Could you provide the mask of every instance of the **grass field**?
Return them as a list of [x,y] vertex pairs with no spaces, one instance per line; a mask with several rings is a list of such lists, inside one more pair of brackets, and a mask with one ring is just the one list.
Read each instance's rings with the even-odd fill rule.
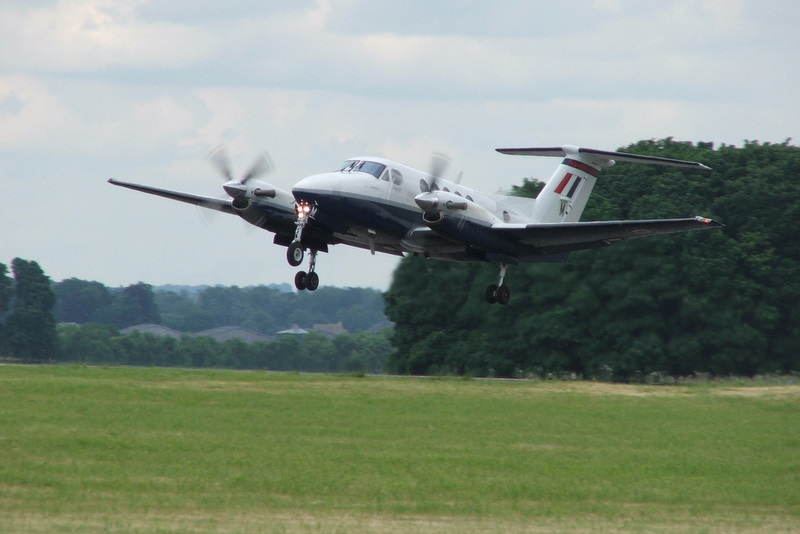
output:
[[245,533],[474,532],[800,532],[800,386],[741,387],[733,384],[694,386],[634,386],[591,383],[326,376],[190,370],[45,366],[0,366],[0,532],[241,532]]

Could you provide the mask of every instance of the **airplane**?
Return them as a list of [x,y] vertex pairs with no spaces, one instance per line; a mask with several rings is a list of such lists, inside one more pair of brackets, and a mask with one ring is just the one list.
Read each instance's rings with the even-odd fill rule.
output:
[[722,227],[721,223],[705,217],[579,222],[601,170],[618,162],[651,164],[710,171],[709,167],[697,162],[564,145],[559,147],[497,148],[498,153],[519,156],[538,156],[563,158],[556,170],[535,199],[499,194],[485,194],[461,185],[460,178],[452,181],[441,178],[449,160],[435,153],[428,173],[379,157],[353,157],[332,171],[309,176],[296,183],[289,194],[260,178],[274,169],[266,155],[262,155],[247,173],[234,179],[224,149],[220,147],[209,156],[226,180],[223,187],[229,198],[217,198],[109,179],[110,184],[235,215],[274,234],[273,243],[287,247],[287,262],[294,267],[301,266],[308,251],[308,270],[298,270],[294,279],[296,289],[314,291],[319,285],[316,263],[318,252],[328,252],[331,245],[341,244],[399,256],[408,255],[461,262],[487,262],[499,266],[498,283],[487,286],[484,297],[488,303],[508,304],[512,293],[506,282],[507,268],[524,262],[564,262],[571,251],[603,247],[626,239]]

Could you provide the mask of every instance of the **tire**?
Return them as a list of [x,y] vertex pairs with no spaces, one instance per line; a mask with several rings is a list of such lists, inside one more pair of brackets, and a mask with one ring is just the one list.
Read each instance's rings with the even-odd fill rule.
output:
[[302,291],[307,288],[306,283],[307,274],[303,271],[298,271],[295,276],[294,281],[295,286],[298,291]]
[[310,291],[315,291],[319,286],[319,277],[316,272],[310,272],[305,278],[304,282],[307,290]]
[[504,284],[497,288],[496,293],[496,298],[498,303],[502,305],[506,305],[510,301],[511,293],[510,288]]
[[486,288],[485,296],[486,300],[489,304],[493,304],[497,302],[497,291],[498,289],[496,285],[492,284]]
[[287,260],[290,265],[294,267],[299,266],[303,262],[304,256],[304,251],[301,243],[295,241],[290,244],[287,249]]

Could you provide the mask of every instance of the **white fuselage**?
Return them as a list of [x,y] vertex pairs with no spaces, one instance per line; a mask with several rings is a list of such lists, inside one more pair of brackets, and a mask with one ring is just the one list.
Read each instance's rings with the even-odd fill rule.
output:
[[[293,186],[292,192],[297,202],[307,201],[317,208],[314,216],[333,230],[335,237],[345,243],[382,252],[397,254],[422,251],[409,234],[415,229],[426,224],[420,198],[433,189],[440,204],[433,207],[439,212],[455,211],[462,223],[472,221],[485,225],[497,223],[528,223],[530,218],[513,209],[497,197],[486,195],[467,187],[385,159],[370,157],[349,159],[340,170],[309,176]],[[532,206],[532,199],[517,199],[528,201]]]

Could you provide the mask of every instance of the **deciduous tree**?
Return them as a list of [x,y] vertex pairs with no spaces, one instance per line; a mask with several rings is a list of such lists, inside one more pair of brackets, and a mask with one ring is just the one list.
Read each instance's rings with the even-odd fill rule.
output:
[[29,362],[43,361],[56,358],[57,352],[57,337],[55,320],[52,312],[55,304],[55,296],[51,288],[51,282],[36,262],[15,258],[12,262],[12,271],[14,275],[14,299],[13,309],[6,322],[6,342],[8,349],[13,356]]

